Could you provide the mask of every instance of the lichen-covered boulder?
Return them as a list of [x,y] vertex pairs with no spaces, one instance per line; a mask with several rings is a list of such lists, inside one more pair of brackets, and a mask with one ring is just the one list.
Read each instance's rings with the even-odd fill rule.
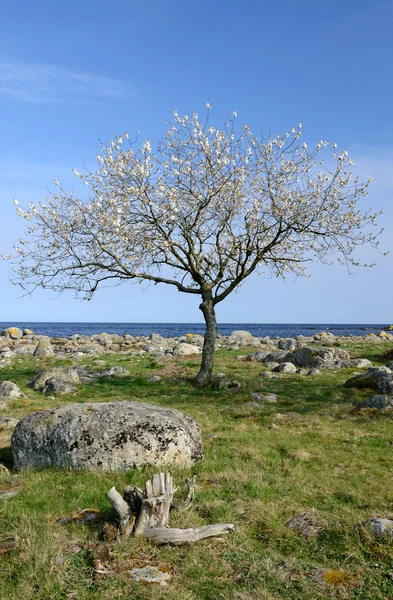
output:
[[75,404],[29,414],[17,424],[12,439],[12,451],[16,467],[44,468],[54,466],[64,468],[109,471],[121,471],[147,465],[164,466],[174,464],[189,466],[195,461],[203,457],[203,448],[200,428],[193,419],[176,410],[137,402],[118,402]]
[[53,356],[55,353],[53,348],[49,340],[43,339],[38,342],[38,344],[33,352],[34,357],[44,357]]
[[21,339],[23,336],[23,331],[17,327],[9,327],[2,331],[0,335],[8,338],[15,339]]
[[50,379],[55,379],[72,385],[76,385],[80,384],[80,378],[77,370],[73,368],[67,367],[53,367],[42,372],[37,375],[34,379],[30,381],[28,385],[34,389],[42,391],[46,383]]
[[388,367],[372,367],[367,370],[367,372],[353,377],[346,381],[344,385],[348,388],[367,389],[372,389],[382,394],[393,394],[393,373]]
[[4,382],[0,382],[0,398],[2,397],[15,398],[19,398],[26,397],[25,395],[15,383],[10,381],[2,381]]

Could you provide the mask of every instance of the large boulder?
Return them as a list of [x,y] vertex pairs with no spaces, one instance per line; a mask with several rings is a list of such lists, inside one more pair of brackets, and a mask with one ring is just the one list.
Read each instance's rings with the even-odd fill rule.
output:
[[299,367],[306,368],[310,368],[314,366],[315,357],[312,350],[306,347],[302,347],[304,348],[300,348],[293,353],[291,357],[291,362],[295,365]]
[[23,336],[23,331],[17,327],[9,327],[2,331],[0,335],[8,338],[15,339],[21,339]]
[[368,369],[366,373],[361,374],[351,378],[345,382],[344,386],[348,388],[367,389],[372,389],[382,394],[393,394],[393,371],[386,367],[373,367]]
[[178,343],[178,344],[174,346],[173,351],[172,351],[174,356],[185,356],[198,354],[202,353],[199,347],[193,344],[185,343]]
[[188,466],[203,457],[203,448],[200,428],[194,420],[179,411],[143,403],[126,401],[120,402],[75,404],[29,414],[18,423],[12,437],[12,449],[15,466],[19,469],[24,467],[43,468],[54,466],[64,468],[109,471],[122,471],[147,465],[162,466],[174,464]]
[[37,375],[34,379],[30,381],[28,385],[34,389],[42,391],[46,383],[50,379],[55,379],[72,385],[76,385],[80,383],[80,378],[77,370],[73,368],[67,367],[53,367],[42,372]]
[[49,340],[43,339],[38,342],[38,344],[35,349],[33,354],[36,358],[40,357],[44,357],[53,356],[55,353],[53,348]]
[[277,342],[277,347],[282,350],[293,351],[300,347],[301,347],[302,344],[298,341],[292,338],[282,338]]

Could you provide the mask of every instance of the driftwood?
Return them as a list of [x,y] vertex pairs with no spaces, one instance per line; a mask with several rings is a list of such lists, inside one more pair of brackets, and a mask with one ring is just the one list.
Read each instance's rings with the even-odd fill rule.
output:
[[[131,485],[125,488],[122,496],[113,486],[107,495],[118,516],[120,539],[128,539],[132,534],[137,537],[146,537],[156,544],[170,544],[179,545],[194,542],[207,537],[214,537],[228,533],[234,530],[234,524],[215,524],[192,529],[169,528],[170,516],[170,511],[173,507],[173,497],[177,489],[174,485],[170,474],[158,473],[145,483],[145,492]],[[194,499],[195,477],[186,480],[188,488],[188,496],[181,506],[177,506],[177,510],[187,510]]]

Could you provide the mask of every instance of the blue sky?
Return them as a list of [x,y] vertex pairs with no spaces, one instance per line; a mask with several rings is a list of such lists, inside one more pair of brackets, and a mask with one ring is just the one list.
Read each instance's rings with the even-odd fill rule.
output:
[[[207,101],[213,106],[212,121],[219,123],[236,108],[240,123],[248,123],[255,130],[262,128],[282,133],[302,120],[304,140],[327,139],[349,149],[360,175],[376,177],[366,203],[386,210],[380,222],[386,228],[380,244],[388,251],[393,244],[393,35],[393,5],[390,0],[313,2],[286,0],[276,4],[259,0],[182,2],[178,0],[119,0],[115,3],[91,1],[59,3],[23,0],[3,4],[0,25],[0,254],[9,252],[13,242],[23,234],[24,222],[15,215],[13,196],[23,204],[43,199],[56,177],[66,186],[76,185],[70,169],[93,163],[100,139],[107,141],[119,133],[140,131],[141,138],[160,138],[175,107],[179,112],[202,112]],[[363,249],[360,256],[367,262],[378,261],[375,269],[359,269],[353,277],[342,267],[312,266],[312,278],[284,282],[253,277],[238,292],[217,308],[220,322],[346,322],[381,323],[393,321],[393,256],[383,257],[369,249]],[[103,290],[89,303],[80,302],[67,293],[54,300],[50,291],[39,291],[29,298],[20,299],[21,292],[9,282],[8,265],[0,261],[0,321],[97,321],[188,322],[201,320],[196,299],[162,286],[145,287],[129,285]]]

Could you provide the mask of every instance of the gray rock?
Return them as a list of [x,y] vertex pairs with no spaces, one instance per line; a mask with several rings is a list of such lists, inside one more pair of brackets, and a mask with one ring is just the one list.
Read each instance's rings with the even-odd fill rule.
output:
[[315,358],[313,352],[310,348],[304,347],[297,350],[292,354],[291,358],[291,362],[295,365],[302,368],[309,368],[313,366]]
[[117,377],[124,377],[128,375],[129,375],[129,370],[123,367],[119,366],[113,366],[106,369],[98,375],[102,378],[106,378],[114,376]]
[[222,377],[215,377],[212,381],[212,389],[216,391],[227,388],[229,388],[231,381],[230,379],[224,376]]
[[34,351],[33,356],[36,357],[44,357],[53,356],[55,353],[50,341],[46,340],[40,340]]
[[154,383],[160,381],[162,379],[161,376],[154,374],[150,376],[149,376],[146,381],[150,383]]
[[378,538],[383,537],[387,537],[393,540],[393,521],[389,519],[379,518],[371,518],[366,520],[362,525],[368,529],[374,536]]
[[242,330],[234,330],[230,335],[228,339],[230,343],[233,343],[247,345],[247,343],[251,343],[252,342],[254,338],[252,334],[250,332]]
[[257,362],[263,362],[268,354],[268,352],[266,351],[258,351],[253,353],[246,356],[245,359],[246,361]]
[[393,373],[388,367],[373,367],[368,369],[366,373],[361,374],[351,378],[345,382],[344,386],[348,388],[354,388],[361,389],[365,388],[372,389],[382,394],[393,394]]
[[42,391],[45,394],[55,394],[62,395],[73,394],[77,392],[78,388],[66,382],[59,380],[55,378],[51,378],[46,381]]
[[272,370],[275,372],[279,372],[282,373],[291,374],[296,373],[296,366],[289,362],[285,362],[280,364]]
[[268,371],[264,371],[259,374],[260,377],[265,378],[279,378],[280,376],[279,374]]
[[14,398],[19,398],[26,397],[25,395],[15,383],[10,381],[4,381],[0,383],[0,400],[2,396],[3,397]]
[[295,350],[301,346],[301,343],[296,340],[292,338],[282,338],[277,342],[277,347],[282,350],[290,351],[294,351]]
[[78,372],[74,368],[64,367],[53,367],[42,372],[37,375],[34,379],[30,381],[28,385],[34,389],[42,391],[48,379],[55,379],[72,385],[76,385],[80,384],[80,380]]
[[373,397],[367,400],[356,407],[358,409],[367,408],[384,409],[393,406],[393,397],[386,395],[374,395]]
[[201,349],[197,345],[186,343],[180,343],[175,345],[172,351],[174,356],[185,356],[199,354],[201,353]]
[[271,362],[282,363],[286,362],[291,359],[293,353],[289,352],[280,351],[278,352],[272,352],[268,353],[265,359],[265,363]]
[[317,368],[313,368],[309,370],[307,374],[309,376],[317,376],[321,374],[321,371]]
[[159,584],[161,586],[166,586],[168,581],[173,577],[169,572],[160,570],[160,569],[151,565],[140,568],[135,568],[129,571],[131,579],[138,582],[155,583]]
[[369,360],[364,358],[355,358],[350,360],[351,366],[354,366],[361,369],[364,368],[371,368],[373,367],[373,363]]
[[109,402],[107,403],[91,403],[68,405],[53,409],[32,413],[21,420],[16,427],[12,437],[12,449],[15,466],[19,469],[24,467],[41,468],[53,466],[64,468],[109,471],[121,471],[147,465],[163,466],[174,464],[189,466],[204,456],[200,428],[193,419],[176,410],[137,402]]
[[276,403],[278,399],[278,397],[276,394],[264,392],[252,392],[251,395],[253,399],[258,401],[259,402],[272,403]]
[[307,375],[309,371],[307,369],[303,368],[300,368],[296,370],[297,374],[302,376]]
[[0,416],[0,430],[11,430],[15,429],[16,426],[19,421],[16,419],[11,417],[5,416]]
[[275,367],[279,366],[280,363],[272,361],[269,361],[265,363],[265,365],[266,367],[273,370]]

